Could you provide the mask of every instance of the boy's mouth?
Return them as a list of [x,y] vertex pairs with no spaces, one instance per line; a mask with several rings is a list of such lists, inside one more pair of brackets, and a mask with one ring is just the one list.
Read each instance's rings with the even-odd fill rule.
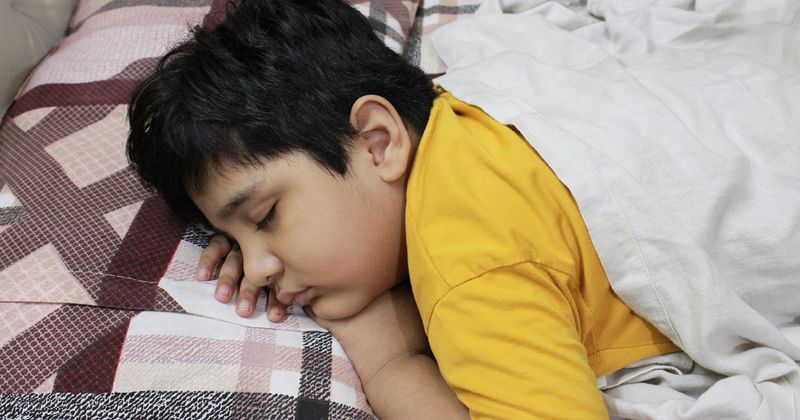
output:
[[291,305],[301,307],[306,305],[310,299],[310,289],[308,287],[297,292],[281,292],[277,295],[279,301],[283,304],[288,306]]

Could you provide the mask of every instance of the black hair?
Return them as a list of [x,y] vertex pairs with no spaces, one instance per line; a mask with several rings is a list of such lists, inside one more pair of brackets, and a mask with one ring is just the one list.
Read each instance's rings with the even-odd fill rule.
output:
[[133,92],[128,113],[130,125],[127,152],[131,164],[146,185],[158,191],[177,215],[189,222],[206,221],[190,198],[190,194],[202,192],[209,170],[222,162],[248,165],[279,157],[293,151],[302,151],[333,175],[346,176],[351,140],[357,133],[349,123],[352,104],[361,96],[371,94],[382,96],[395,107],[409,130],[421,136],[427,121],[435,94],[425,74],[384,45],[377,37],[363,15],[341,0],[241,0],[238,5],[228,4],[226,19],[212,29],[199,26],[193,28],[189,38],[166,53],[158,62],[154,71],[139,84]]

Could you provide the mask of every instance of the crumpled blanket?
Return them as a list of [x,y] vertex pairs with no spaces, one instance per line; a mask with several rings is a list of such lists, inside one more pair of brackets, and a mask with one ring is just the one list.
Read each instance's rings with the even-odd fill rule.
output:
[[613,289],[626,303],[682,348],[683,352],[642,361],[598,380],[612,417],[688,419],[729,418],[787,419],[800,417],[800,193],[800,3],[788,0],[716,1],[652,0],[558,1],[524,0],[485,3],[472,19],[464,19],[437,30],[432,41],[448,72],[435,81],[464,101],[480,106],[498,121],[515,126],[546,161],[575,196]]

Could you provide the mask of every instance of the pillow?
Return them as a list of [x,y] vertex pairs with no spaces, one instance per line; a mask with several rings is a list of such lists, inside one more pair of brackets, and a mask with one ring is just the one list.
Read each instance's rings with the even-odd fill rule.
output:
[[187,229],[173,217],[162,202],[144,189],[128,166],[124,148],[127,133],[126,110],[130,92],[168,46],[185,37],[187,26],[201,23],[210,3],[180,1],[181,7],[153,6],[164,2],[140,1],[81,1],[70,24],[71,33],[47,56],[30,76],[0,129],[0,237],[0,282],[6,285],[0,293],[0,301],[66,303],[130,309],[180,310],[180,306],[157,286]]

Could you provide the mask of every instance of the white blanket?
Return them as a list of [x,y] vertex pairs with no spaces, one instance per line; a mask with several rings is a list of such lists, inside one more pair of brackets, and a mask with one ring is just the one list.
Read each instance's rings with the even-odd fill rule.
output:
[[785,419],[800,418],[800,225],[800,2],[793,0],[605,0],[588,2],[527,0],[498,3],[494,0],[482,6],[475,18],[460,20],[434,33],[434,45],[449,72],[435,81],[464,101],[478,105],[503,124],[513,124],[540,153],[576,198],[613,289],[630,307],[648,320],[686,352],[643,362],[598,381],[612,415],[635,418],[748,418]]

